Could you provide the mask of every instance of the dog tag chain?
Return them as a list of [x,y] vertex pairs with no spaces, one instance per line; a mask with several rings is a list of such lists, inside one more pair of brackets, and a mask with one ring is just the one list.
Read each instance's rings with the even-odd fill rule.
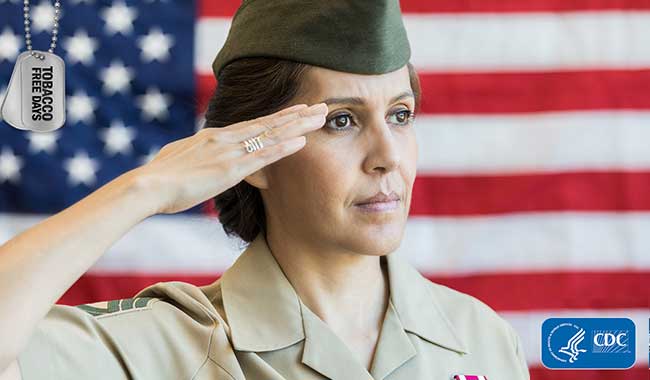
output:
[[32,50],[29,15],[30,11],[29,0],[24,0],[24,18],[26,51],[20,54],[17,58],[4,99],[0,108],[2,119],[17,129],[46,132],[55,130],[63,126],[65,119],[65,70],[64,61],[54,53],[56,45],[58,30],[58,22],[60,11],[60,0],[55,0],[54,7],[54,21],[50,46],[48,52]]

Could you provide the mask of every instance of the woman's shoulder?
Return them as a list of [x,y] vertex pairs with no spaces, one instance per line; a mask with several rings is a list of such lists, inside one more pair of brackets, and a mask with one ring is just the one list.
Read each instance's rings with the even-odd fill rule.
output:
[[218,282],[205,286],[198,286],[184,281],[170,281],[166,282],[159,282],[149,285],[130,297],[80,304],[73,306],[84,311],[97,319],[116,318],[131,312],[144,311],[149,311],[147,318],[168,313],[177,314],[182,314],[203,324],[212,324],[220,319],[214,304],[214,299],[220,288]]
[[462,292],[451,287],[428,280],[429,287],[435,299],[442,308],[447,312],[456,314],[460,311],[480,314],[483,318],[501,318],[495,310],[487,304],[476,297],[467,293]]
[[228,328],[225,321],[212,303],[211,294],[199,286],[187,282],[177,281],[168,282],[158,282],[142,289],[132,297],[75,305],[76,306],[56,305],[50,310],[42,326],[49,334],[53,333],[51,328],[62,323],[70,327],[70,332],[61,331],[62,334],[68,334],[72,331],[83,329],[102,332],[123,345],[126,350],[133,351],[132,355],[141,355],[137,351],[146,352],[146,347],[167,337],[186,347],[197,347],[206,348],[216,333],[224,334]]
[[512,325],[500,314],[490,306],[475,296],[459,291],[448,286],[433,282],[429,280],[428,282],[432,295],[432,299],[451,323],[463,334],[466,334],[469,341],[471,336],[476,337],[488,333],[497,336],[502,339],[506,339],[514,345],[516,345],[517,335]]
[[[20,356],[19,361],[24,378],[125,378],[124,370],[130,375],[137,374],[143,378],[159,378],[167,376],[175,378],[186,378],[207,364],[205,359],[217,352],[225,353],[212,359],[223,368],[227,365],[235,365],[233,357],[226,355],[230,348],[225,332],[225,324],[210,302],[209,296],[199,287],[189,283],[174,281],[157,283],[143,289],[132,297],[75,305],[54,305],[39,324],[29,343]],[[73,367],[78,369],[78,376],[70,377],[63,375]],[[47,366],[40,365],[44,358],[53,358]],[[91,376],[102,371],[104,376]],[[128,367],[119,364],[128,363]]]

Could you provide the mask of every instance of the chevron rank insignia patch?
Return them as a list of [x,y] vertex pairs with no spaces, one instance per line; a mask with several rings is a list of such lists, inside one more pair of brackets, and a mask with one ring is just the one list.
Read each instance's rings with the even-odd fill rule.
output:
[[135,298],[130,298],[85,304],[76,305],[76,307],[94,316],[98,316],[113,313],[147,307],[154,298],[152,297],[137,297]]

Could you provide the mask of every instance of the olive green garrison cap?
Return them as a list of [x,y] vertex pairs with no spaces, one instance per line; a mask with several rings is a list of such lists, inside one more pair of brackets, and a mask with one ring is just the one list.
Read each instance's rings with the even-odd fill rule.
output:
[[363,74],[380,74],[390,72],[402,67],[410,60],[411,50],[402,18],[399,0],[244,0],[235,14],[225,43],[213,61],[213,71],[217,79],[222,68],[230,62],[239,58],[260,56],[282,58],[341,71]]

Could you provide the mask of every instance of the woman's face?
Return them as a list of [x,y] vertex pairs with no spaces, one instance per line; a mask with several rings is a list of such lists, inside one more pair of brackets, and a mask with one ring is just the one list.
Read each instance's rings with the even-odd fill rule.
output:
[[[370,255],[382,255],[394,251],[400,244],[410,205],[412,188],[416,173],[417,145],[413,124],[408,115],[415,110],[415,101],[410,84],[407,66],[390,73],[379,75],[362,75],[336,71],[313,66],[307,74],[302,91],[290,105],[304,103],[309,105],[321,102],[328,102],[327,121],[323,127],[306,135],[306,145],[299,151],[264,168],[266,187],[261,189],[270,230],[299,240],[307,238],[309,243],[326,249],[350,251]],[[375,195],[380,191],[389,194],[394,191],[400,198],[395,208],[387,211],[369,212],[355,204]]]

